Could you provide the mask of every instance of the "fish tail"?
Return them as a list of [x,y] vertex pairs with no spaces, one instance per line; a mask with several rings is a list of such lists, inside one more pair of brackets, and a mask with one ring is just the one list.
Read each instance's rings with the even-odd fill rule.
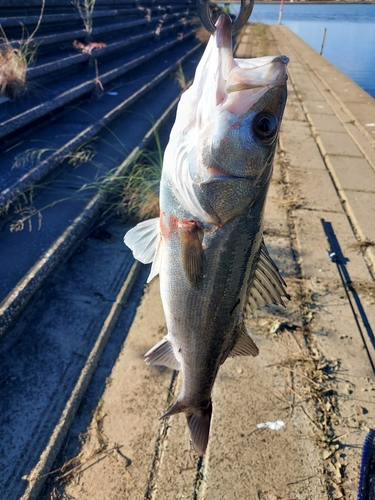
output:
[[199,454],[201,456],[203,456],[206,450],[208,442],[212,412],[212,403],[209,399],[209,404],[205,409],[199,408],[194,408],[190,405],[186,405],[184,402],[177,399],[177,401],[158,419],[161,419],[183,412],[187,413],[187,421],[190,433],[190,435],[194,448]]
[[187,416],[187,420],[191,438],[194,448],[198,452],[200,456],[203,456],[206,450],[208,442],[212,412],[212,404],[210,399],[209,406],[205,409],[199,409],[192,413]]

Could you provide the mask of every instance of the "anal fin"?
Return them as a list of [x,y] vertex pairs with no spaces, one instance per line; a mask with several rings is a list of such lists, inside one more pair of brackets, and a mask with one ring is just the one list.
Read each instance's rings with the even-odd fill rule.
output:
[[144,355],[146,364],[157,365],[161,365],[176,370],[180,370],[180,363],[176,358],[174,354],[172,346],[167,337],[165,337],[160,341]]
[[246,327],[243,323],[237,327],[238,336],[235,344],[229,354],[230,357],[241,356],[257,356],[259,353],[259,349],[249,335]]

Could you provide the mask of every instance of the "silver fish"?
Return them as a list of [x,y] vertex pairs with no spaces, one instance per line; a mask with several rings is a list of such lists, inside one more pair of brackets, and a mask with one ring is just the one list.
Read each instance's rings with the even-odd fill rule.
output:
[[161,418],[182,412],[186,415],[193,445],[201,456],[207,448],[212,410],[211,393],[220,365],[230,356],[258,355],[258,348],[248,334],[244,321],[248,312],[269,304],[283,304],[282,296],[288,297],[284,283],[263,242],[263,216],[266,197],[272,173],[272,165],[280,125],[286,101],[287,56],[265,57],[245,60],[232,58],[231,19],[223,14],[216,23],[216,33],[211,38],[197,68],[193,85],[182,95],[178,108],[176,119],[164,157],[160,191],[160,218],[142,222],[125,235],[125,242],[133,251],[135,258],[145,263],[153,262],[149,281],[159,273],[161,294],[168,334],[145,355],[147,363],[166,366],[181,371],[182,389],[175,403]]

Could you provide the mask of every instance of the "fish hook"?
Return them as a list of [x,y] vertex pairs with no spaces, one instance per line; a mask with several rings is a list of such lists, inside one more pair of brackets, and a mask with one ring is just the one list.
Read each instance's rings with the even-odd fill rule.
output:
[[[241,0],[241,5],[240,10],[236,18],[232,23],[232,27],[231,31],[232,35],[238,32],[245,24],[248,20],[250,16],[253,9],[254,4],[254,0]],[[215,25],[212,19],[210,12],[209,4],[210,0],[197,0],[197,6],[198,14],[204,27],[209,33],[213,35],[215,33],[216,29]]]

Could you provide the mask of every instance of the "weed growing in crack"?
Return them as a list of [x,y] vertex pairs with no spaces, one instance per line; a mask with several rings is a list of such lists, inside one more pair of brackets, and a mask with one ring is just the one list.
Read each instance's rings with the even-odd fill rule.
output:
[[[33,168],[44,159],[43,156],[55,151],[51,148],[47,148],[33,149],[31,148],[15,156],[12,168],[23,168],[27,167],[29,169]],[[62,160],[67,160],[70,165],[77,166],[92,160],[95,156],[96,152],[93,146],[89,144],[87,144],[74,151],[76,152],[64,154]]]
[[[140,220],[158,216],[159,212],[159,190],[163,159],[163,152],[158,133],[155,129],[154,136],[155,148],[140,150],[132,159],[124,174],[119,175],[117,167],[103,173],[103,166],[94,160],[96,151],[92,144],[86,144],[72,153],[65,154],[62,160],[67,161],[69,165],[76,167],[84,163],[90,162],[99,170],[95,181],[86,183],[71,193],[54,201],[50,204],[41,208],[36,208],[34,204],[34,192],[39,188],[49,189],[47,184],[35,185],[22,195],[14,206],[14,213],[19,216],[10,226],[11,232],[20,231],[27,226],[31,232],[33,228],[32,220],[37,217],[39,230],[41,226],[43,211],[59,203],[75,199],[91,199],[94,193],[103,195],[103,216],[111,212],[115,212],[122,217]],[[42,160],[42,156],[53,150],[44,147],[43,149],[30,149],[16,157],[13,167],[27,167],[32,168]]]
[[163,154],[158,134],[155,131],[155,142],[156,148],[152,150],[141,150],[133,160],[127,172],[123,175],[116,175],[117,168],[108,172],[94,182],[82,186],[81,191],[94,189],[108,197],[105,212],[114,211],[124,217],[130,217],[138,220],[142,220],[158,216],[159,212],[159,190],[163,158]]
[[86,37],[87,41],[91,40],[93,24],[93,13],[95,6],[96,0],[76,0],[72,3],[77,9],[82,20],[87,34]]
[[181,62],[180,62],[177,69],[174,74],[174,77],[175,79],[179,84],[182,90],[186,90],[187,86],[186,78],[182,67]]

